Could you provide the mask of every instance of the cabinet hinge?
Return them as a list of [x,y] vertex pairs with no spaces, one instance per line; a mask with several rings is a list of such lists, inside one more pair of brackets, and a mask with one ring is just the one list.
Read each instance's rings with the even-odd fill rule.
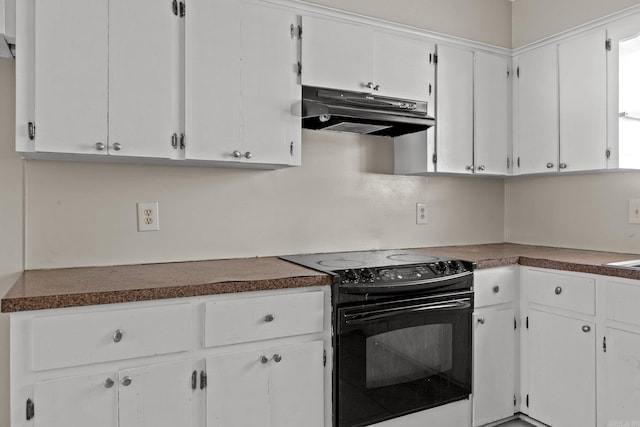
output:
[[28,421],[34,418],[35,414],[35,410],[34,403],[31,399],[27,399],[26,404],[26,420]]
[[507,66],[506,72],[507,80],[510,76],[510,70]]
[[289,151],[291,156],[295,155],[294,154],[294,143],[292,140],[290,143]]
[[192,390],[196,390],[197,386],[197,382],[198,374],[196,370],[195,369],[192,373],[191,378],[191,386]]
[[180,138],[180,149],[185,149],[186,145],[185,137],[184,133],[181,133]]
[[179,10],[178,11],[179,7],[178,2],[177,0],[172,0],[172,13],[177,16],[178,16]]
[[529,318],[527,315],[526,320],[526,329],[529,329]]
[[606,159],[610,159],[611,155],[611,149],[609,148],[607,148],[605,153],[606,155]]
[[520,157],[518,157],[517,160],[517,167],[520,168]]
[[171,137],[171,146],[175,149],[179,148],[178,147],[178,137],[177,133],[173,133]]
[[607,353],[607,348],[606,337],[603,337],[603,352]]
[[437,155],[435,152],[432,157],[432,161],[435,165],[437,162]]
[[520,70],[518,65],[516,72],[517,79],[518,78],[520,78]]
[[206,388],[207,386],[207,374],[203,371],[201,371],[200,374],[200,389],[202,390]]
[[514,394],[513,397],[513,402],[514,408],[517,404],[517,401],[516,394]]
[[438,63],[438,56],[439,55],[435,54],[433,56],[433,63],[437,65]]
[[298,39],[301,39],[302,37],[303,30],[301,25],[300,25],[296,28],[298,28]]
[[34,123],[33,122],[29,122],[28,125],[28,136],[30,140],[34,140],[36,135],[36,128]]
[[326,366],[327,358],[326,350],[327,349],[323,350],[323,366]]
[[507,157],[507,169],[510,169],[510,159],[511,158]]
[[517,321],[515,317],[514,318],[514,330],[518,329],[517,328]]
[[526,406],[529,407],[529,396],[527,393],[526,398]]
[[432,94],[432,84],[430,83],[429,82],[428,91],[429,96],[433,95]]
[[612,49],[612,42],[610,38],[605,41],[605,47],[607,51],[611,51]]
[[185,17],[186,13],[186,6],[185,2],[180,2],[179,7],[179,16],[182,17],[180,18]]
[[290,37],[293,39],[295,35],[295,31],[296,27],[294,24],[291,24],[290,27]]
[[300,77],[301,76],[302,70],[302,66],[301,62],[297,62],[297,73]]

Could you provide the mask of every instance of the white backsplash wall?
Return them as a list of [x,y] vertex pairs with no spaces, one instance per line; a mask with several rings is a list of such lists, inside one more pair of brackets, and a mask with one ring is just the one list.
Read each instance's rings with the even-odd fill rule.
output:
[[[502,179],[444,178],[393,176],[393,145],[391,139],[305,130],[303,134],[303,167],[271,171],[35,161],[26,162],[27,269],[263,256],[296,253],[410,247],[464,243],[500,242],[504,240],[504,184]],[[160,232],[137,232],[136,202],[159,202]],[[428,202],[429,225],[416,225],[415,202]]]
[[640,171],[633,172],[614,172],[578,175],[567,175],[552,177],[519,178],[507,180],[505,189],[506,207],[505,229],[507,242],[622,252],[640,253],[640,224],[628,224],[628,198],[640,198]]

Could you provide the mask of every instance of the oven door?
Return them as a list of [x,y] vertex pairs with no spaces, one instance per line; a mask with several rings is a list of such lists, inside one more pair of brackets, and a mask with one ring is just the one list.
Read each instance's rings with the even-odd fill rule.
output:
[[473,306],[473,292],[456,292],[444,295],[416,298],[408,298],[395,302],[377,303],[341,308],[337,309],[336,366],[335,388],[336,424],[340,427],[363,426],[455,401],[469,398],[471,391],[471,326]]

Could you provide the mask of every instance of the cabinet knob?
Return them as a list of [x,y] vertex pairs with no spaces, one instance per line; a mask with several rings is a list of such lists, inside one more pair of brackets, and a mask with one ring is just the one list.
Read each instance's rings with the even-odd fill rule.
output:
[[108,389],[113,387],[114,383],[113,379],[109,378],[107,378],[104,383],[104,387]]
[[485,324],[485,318],[481,317],[477,319],[477,323],[480,324]]
[[560,295],[562,292],[562,288],[559,286],[555,288],[555,293],[556,295]]
[[366,85],[366,87],[370,89],[374,89],[374,83],[372,82],[368,82]]
[[234,150],[232,154],[234,158],[240,158],[242,157],[242,153],[240,151],[236,150]]
[[119,329],[115,331],[113,335],[113,341],[117,343],[121,341],[124,335],[124,332],[121,330]]
[[567,164],[565,163],[560,163],[559,165],[560,169],[565,169],[567,168]]
[[581,327],[582,331],[586,333],[590,332],[591,328],[589,325],[585,325]]
[[124,377],[121,383],[125,387],[130,385],[132,382],[132,378],[128,376]]
[[269,314],[265,316],[264,319],[265,322],[272,322],[275,318],[276,317],[272,314]]
[[381,90],[381,86],[379,85],[375,85],[373,88],[374,91],[379,91]]
[[282,360],[282,356],[279,354],[274,354],[273,359],[276,363],[278,363]]
[[500,287],[496,285],[496,286],[493,287],[493,291],[494,293],[498,293],[500,289]]
[[266,364],[267,363],[269,359],[264,355],[260,356],[260,359],[259,359],[262,364]]
[[122,148],[121,144],[119,143],[114,143],[113,146],[114,151],[120,151]]
[[486,170],[485,169],[485,166],[484,165],[480,165],[477,169],[477,170],[482,171]]
[[546,166],[549,170],[550,169],[554,167],[554,164],[551,162],[550,162],[546,164]]
[[247,159],[251,159],[252,157],[252,153],[248,151],[246,153],[245,151],[244,157]]
[[105,148],[105,144],[101,142],[97,142],[96,144],[95,142],[95,149],[99,151],[103,151]]
[[474,170],[474,166],[473,165],[469,165],[468,167],[467,165],[465,169],[468,171],[472,171]]

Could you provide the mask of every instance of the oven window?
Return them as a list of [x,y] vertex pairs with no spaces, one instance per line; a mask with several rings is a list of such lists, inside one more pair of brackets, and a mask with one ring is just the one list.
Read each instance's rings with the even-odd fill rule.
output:
[[366,338],[366,389],[396,385],[413,381],[445,373],[452,368],[453,329],[451,324],[439,324],[435,325],[422,325],[383,333]]

